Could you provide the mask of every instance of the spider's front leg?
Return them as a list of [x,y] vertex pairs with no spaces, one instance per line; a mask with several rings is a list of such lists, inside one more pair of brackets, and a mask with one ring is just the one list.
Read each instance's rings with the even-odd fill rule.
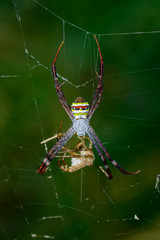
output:
[[59,54],[61,48],[64,43],[64,41],[62,41],[62,42],[58,49],[55,57],[52,63],[52,64],[51,68],[55,83],[56,91],[59,98],[59,100],[63,108],[64,108],[71,120],[73,120],[73,115],[69,105],[67,101],[61,88],[62,87],[64,83],[63,82],[60,86],[58,79],[57,73],[56,70],[56,66],[55,66],[57,58]]
[[87,118],[90,120],[93,114],[99,105],[99,104],[101,100],[103,89],[103,82],[102,78],[103,76],[104,64],[100,48],[98,41],[96,37],[96,35],[94,35],[94,37],[96,41],[99,53],[100,61],[99,73],[98,78],[98,85],[94,94],[93,98],[89,111]]

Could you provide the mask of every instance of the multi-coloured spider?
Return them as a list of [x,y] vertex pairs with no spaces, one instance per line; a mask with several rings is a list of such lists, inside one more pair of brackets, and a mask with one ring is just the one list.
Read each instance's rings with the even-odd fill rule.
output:
[[103,83],[102,79],[103,73],[103,60],[99,44],[97,39],[95,35],[94,36],[98,48],[100,59],[100,65],[98,79],[98,85],[94,94],[92,102],[90,106],[82,97],[78,97],[72,104],[71,109],[62,91],[61,86],[63,85],[59,85],[55,64],[60,50],[64,42],[62,42],[57,52],[52,64],[52,71],[55,82],[56,91],[62,106],[65,110],[70,118],[73,124],[68,130],[57,142],[50,150],[43,161],[38,170],[38,174],[39,173],[43,174],[47,169],[51,161],[55,156],[69,140],[75,133],[80,137],[85,137],[86,133],[91,140],[101,159],[104,164],[105,170],[101,169],[105,173],[107,177],[111,179],[112,175],[107,163],[106,156],[109,161],[123,173],[127,175],[133,175],[139,173],[139,171],[135,172],[128,172],[121,167],[113,160],[108,152],[97,136],[93,129],[89,124],[90,119],[97,108],[100,102],[103,90]]

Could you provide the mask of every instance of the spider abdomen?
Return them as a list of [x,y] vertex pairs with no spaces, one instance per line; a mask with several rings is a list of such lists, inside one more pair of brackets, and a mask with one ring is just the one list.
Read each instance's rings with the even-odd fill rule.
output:
[[82,118],[86,118],[88,114],[89,110],[89,106],[88,102],[86,102],[84,98],[80,97],[79,97],[75,100],[76,101],[72,103],[71,108],[72,113],[76,119]]
[[78,119],[74,119],[73,122],[73,128],[75,132],[76,132],[78,136],[85,136],[85,134],[88,128],[89,124],[89,122],[87,118],[80,118]]

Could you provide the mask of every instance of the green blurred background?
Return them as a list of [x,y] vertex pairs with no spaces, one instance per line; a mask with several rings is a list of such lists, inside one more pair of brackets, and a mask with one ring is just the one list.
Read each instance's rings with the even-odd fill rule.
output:
[[[31,239],[95,239],[99,240],[108,239],[160,239],[160,194],[155,187],[157,174],[160,173],[159,155],[160,115],[159,105],[160,93],[160,33],[153,32],[160,29],[160,2],[155,0],[115,1],[63,1],[6,0],[0,2],[1,11],[0,32],[1,66],[0,91],[0,127],[1,141],[0,148],[1,152],[0,159],[0,239],[14,239],[18,240]],[[139,174],[134,176],[126,176],[120,173],[113,165],[109,165],[113,175],[113,180],[109,181],[99,169],[102,161],[94,149],[95,158],[94,165],[71,174],[62,172],[57,165],[57,159],[53,160],[49,171],[42,176],[37,174],[37,169],[46,154],[44,146],[40,145],[41,141],[57,133],[61,121],[64,120],[63,131],[67,130],[71,124],[70,120],[58,101],[50,68],[52,60],[61,41],[65,38],[65,43],[57,61],[57,72],[72,84],[66,83],[63,87],[64,93],[70,105],[77,96],[82,96],[91,103],[95,87],[97,83],[96,76],[97,66],[95,41],[92,33],[96,33],[99,40],[105,64],[104,75],[104,90],[101,103],[91,120],[91,124],[99,137],[115,160],[128,171],[142,170]],[[46,145],[50,148],[55,142],[50,142]],[[136,32],[151,32],[143,34],[132,34]]]

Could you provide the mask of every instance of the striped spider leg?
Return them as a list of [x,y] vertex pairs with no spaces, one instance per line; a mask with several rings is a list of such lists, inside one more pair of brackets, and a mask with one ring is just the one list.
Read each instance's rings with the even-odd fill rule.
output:
[[43,173],[47,170],[49,165],[51,161],[55,156],[62,148],[69,140],[75,133],[72,128],[72,126],[56,143],[49,151],[46,156],[42,163],[38,169],[38,173],[44,174]]
[[[63,165],[61,165],[59,160],[59,166],[65,171],[71,171],[69,172],[75,171],[85,166],[86,156],[84,162],[82,154],[90,154],[90,157],[88,157],[90,166],[92,164],[91,160],[94,156],[91,157],[92,154],[88,153],[85,145],[83,141],[86,137],[86,133],[93,144],[103,163],[105,168],[105,171],[101,166],[100,168],[105,174],[108,178],[112,179],[112,175],[107,163],[107,159],[116,167],[123,173],[127,175],[133,175],[138,173],[140,171],[130,173],[125,170],[121,167],[113,160],[108,152],[104,146],[101,142],[92,128],[89,124],[90,119],[97,108],[101,100],[103,89],[103,80],[102,80],[104,64],[99,44],[97,39],[95,35],[94,36],[96,42],[100,58],[100,64],[98,78],[98,84],[94,94],[91,106],[81,97],[79,97],[74,101],[70,107],[63,93],[61,88],[63,84],[59,85],[55,64],[59,53],[64,41],[61,44],[57,52],[52,64],[52,71],[55,83],[56,91],[60,102],[62,106],[65,110],[72,121],[72,125],[69,129],[57,142],[50,150],[40,166],[37,172],[42,174],[46,171],[51,161],[61,149],[64,155],[61,159]],[[80,145],[76,145],[76,150],[80,150],[80,146],[83,150],[80,154],[80,158],[82,162],[79,166],[73,167],[72,163],[72,169],[66,165],[64,160],[66,157],[65,152],[70,154],[71,155],[73,160],[76,152],[74,151],[72,155],[69,148],[65,149],[64,145],[65,146],[66,144],[75,133],[80,139]]]
[[105,171],[106,170],[105,172],[102,167],[100,166],[101,171],[104,173],[105,173],[105,175],[111,179],[112,177],[112,175],[108,166],[108,164],[106,164],[106,161],[104,155],[102,153],[103,151],[105,155],[110,162],[124,174],[127,175],[134,175],[139,173],[141,171],[139,170],[135,172],[128,172],[124,169],[114,160],[112,158],[104,146],[101,142],[98,137],[91,126],[90,128],[89,126],[87,134],[93,143],[99,155],[100,155],[105,167]]

